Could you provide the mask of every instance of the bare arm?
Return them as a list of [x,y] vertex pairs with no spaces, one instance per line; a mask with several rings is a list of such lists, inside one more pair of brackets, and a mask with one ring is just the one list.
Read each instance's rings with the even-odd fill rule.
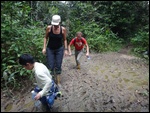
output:
[[71,45],[69,43],[68,48],[69,55],[73,54],[71,52]]
[[48,39],[48,34],[50,30],[51,25],[50,27],[49,25],[46,29],[46,33],[44,39],[43,48],[42,53],[45,54],[46,54],[46,47]]
[[86,56],[89,56],[89,47],[87,43],[85,44],[86,46],[86,52],[87,50]]
[[67,48],[67,41],[66,36],[67,32],[66,34],[66,28],[62,27],[63,31],[63,35],[64,43],[65,51],[65,55],[69,54],[68,53]]

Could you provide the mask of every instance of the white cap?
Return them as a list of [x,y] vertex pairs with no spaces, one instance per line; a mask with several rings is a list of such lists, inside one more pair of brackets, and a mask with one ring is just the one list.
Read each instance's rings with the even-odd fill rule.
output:
[[59,15],[54,15],[52,18],[51,24],[54,25],[59,25],[59,24],[61,21],[61,19]]

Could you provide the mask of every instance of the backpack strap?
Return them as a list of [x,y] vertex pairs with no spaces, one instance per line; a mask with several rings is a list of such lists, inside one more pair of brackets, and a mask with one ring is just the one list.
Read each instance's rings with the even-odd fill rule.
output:
[[[83,38],[81,36],[81,42],[84,44]],[[74,39],[74,46],[76,41],[76,36]]]
[[81,36],[81,42],[84,44],[83,38]]
[[74,46],[76,41],[76,36],[74,39]]

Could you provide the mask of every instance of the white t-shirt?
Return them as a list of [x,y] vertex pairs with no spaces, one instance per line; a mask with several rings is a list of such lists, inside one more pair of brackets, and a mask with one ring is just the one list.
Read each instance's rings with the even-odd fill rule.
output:
[[37,82],[38,87],[42,89],[39,93],[41,94],[41,97],[46,95],[50,89],[50,88],[52,84],[52,77],[48,69],[44,64],[37,62],[34,63],[34,68],[31,70],[34,72],[35,76],[35,78]]

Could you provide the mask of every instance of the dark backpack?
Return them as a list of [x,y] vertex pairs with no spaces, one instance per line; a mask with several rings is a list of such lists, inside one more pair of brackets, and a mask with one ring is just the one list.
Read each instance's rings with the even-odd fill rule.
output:
[[[83,44],[84,44],[83,38],[81,36],[81,39],[80,39]],[[76,41],[76,36],[74,39],[74,46]]]

